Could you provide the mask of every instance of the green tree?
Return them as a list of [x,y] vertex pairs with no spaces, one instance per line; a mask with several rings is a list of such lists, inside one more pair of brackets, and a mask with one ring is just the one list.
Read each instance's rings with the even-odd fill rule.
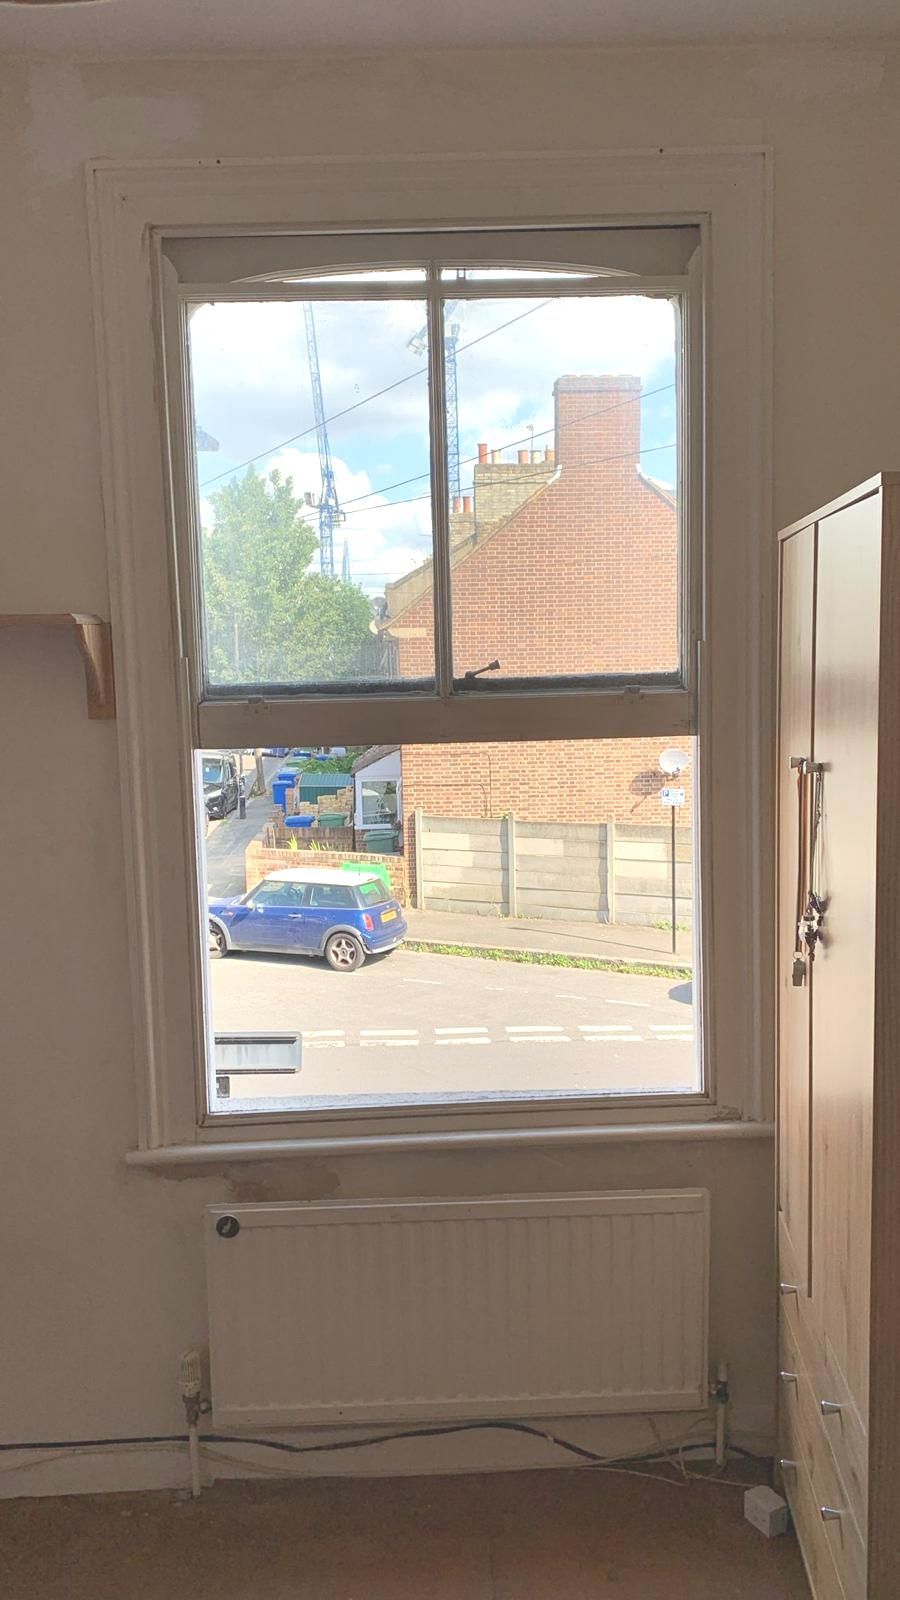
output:
[[364,674],[375,643],[370,628],[373,608],[359,586],[309,570],[319,543],[306,518],[307,509],[294,492],[292,480],[274,471],[266,478],[250,468],[242,479],[234,478],[210,496],[215,522],[203,535],[203,578],[209,672],[213,683],[327,681]]

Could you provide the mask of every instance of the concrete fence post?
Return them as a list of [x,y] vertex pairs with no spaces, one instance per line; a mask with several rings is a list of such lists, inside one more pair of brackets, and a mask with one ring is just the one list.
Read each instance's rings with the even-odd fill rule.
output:
[[613,924],[616,920],[616,885],[615,852],[616,826],[614,821],[610,819],[606,823],[605,827],[606,835],[605,883],[607,912],[607,921]]
[[517,898],[516,828],[515,817],[513,813],[508,813],[505,818],[505,848],[507,872],[507,915],[516,916],[518,911]]
[[424,909],[425,893],[423,866],[423,837],[425,820],[423,810],[416,808],[413,813],[414,821],[414,854],[415,888],[414,904],[419,909]]

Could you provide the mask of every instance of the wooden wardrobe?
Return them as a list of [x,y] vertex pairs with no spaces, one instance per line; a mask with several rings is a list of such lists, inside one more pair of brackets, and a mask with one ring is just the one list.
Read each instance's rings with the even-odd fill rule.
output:
[[900,473],[880,475],[783,532],[780,538],[780,607],[778,777],[778,1071],[779,1466],[816,1600],[900,1600]]

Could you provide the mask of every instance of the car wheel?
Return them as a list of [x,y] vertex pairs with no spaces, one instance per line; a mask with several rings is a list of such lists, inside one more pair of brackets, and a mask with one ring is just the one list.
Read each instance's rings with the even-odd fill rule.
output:
[[326,961],[333,970],[342,971],[351,971],[360,968],[365,960],[365,952],[361,944],[352,934],[341,932],[333,935],[327,940],[324,953]]
[[221,927],[214,923],[210,922],[209,927],[210,935],[216,947],[217,952],[220,957],[226,957],[229,953],[229,947],[227,943],[226,937]]

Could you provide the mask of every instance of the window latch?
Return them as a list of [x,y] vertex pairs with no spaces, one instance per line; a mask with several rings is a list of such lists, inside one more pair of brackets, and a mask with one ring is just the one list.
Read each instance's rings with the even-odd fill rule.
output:
[[464,681],[472,681],[486,672],[500,671],[500,661],[496,659],[478,669],[470,669],[464,673]]

